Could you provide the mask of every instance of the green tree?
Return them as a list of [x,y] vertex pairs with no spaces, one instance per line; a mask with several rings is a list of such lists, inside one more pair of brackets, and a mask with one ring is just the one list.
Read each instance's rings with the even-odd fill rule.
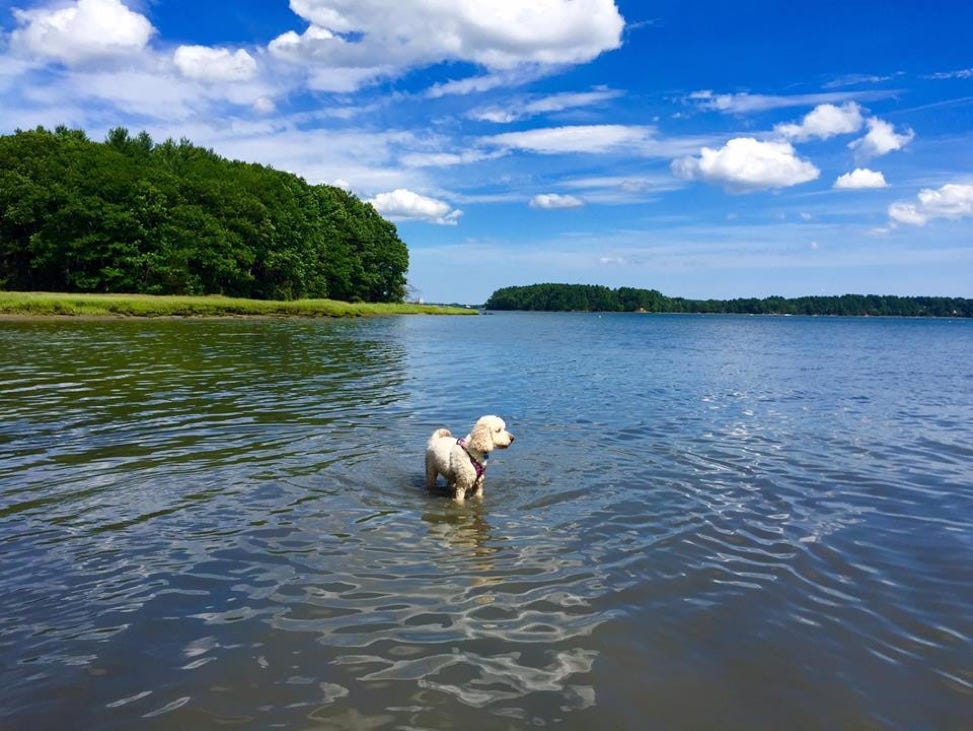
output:
[[42,128],[0,137],[0,288],[163,293],[212,293],[261,298],[329,297],[369,301],[399,301],[405,296],[408,252],[392,224],[353,195],[329,186],[311,186],[296,176],[259,165],[229,161],[184,139],[155,144],[145,131],[132,136],[123,126],[110,130],[103,143],[92,142],[82,131],[59,127],[53,133]]
[[973,299],[937,297],[904,297],[848,294],[837,297],[812,297],[788,298],[777,296],[762,298],[740,298],[732,300],[692,300],[666,297],[656,290],[646,290],[624,287],[613,291],[601,286],[569,284],[537,284],[497,289],[487,300],[485,307],[492,310],[604,311],[619,310],[623,311],[803,315],[908,316],[973,317]]

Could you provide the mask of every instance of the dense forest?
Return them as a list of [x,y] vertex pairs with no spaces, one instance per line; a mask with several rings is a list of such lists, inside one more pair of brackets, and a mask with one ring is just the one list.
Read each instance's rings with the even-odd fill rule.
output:
[[725,300],[697,300],[668,297],[655,290],[628,288],[613,289],[596,285],[552,284],[533,285],[502,288],[494,292],[483,307],[489,310],[596,311],[605,312],[710,313],[813,315],[973,317],[973,300],[947,297],[910,297],[848,294],[839,296],[811,296],[796,298],[773,297]]
[[372,206],[336,187],[309,184],[299,177],[264,166],[227,160],[186,140],[155,143],[145,131],[132,137],[123,127],[111,130],[103,144],[89,140],[84,132],[60,127],[52,132],[41,128],[0,137],[0,289],[165,294],[217,294],[262,299],[330,298],[348,301],[397,302],[405,297],[408,251],[392,223],[381,217]]

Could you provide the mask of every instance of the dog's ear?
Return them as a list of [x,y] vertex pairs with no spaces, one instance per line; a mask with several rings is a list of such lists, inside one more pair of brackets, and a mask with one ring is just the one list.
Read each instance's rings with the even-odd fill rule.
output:
[[493,444],[492,436],[488,424],[480,421],[475,424],[471,433],[470,446],[473,450],[484,453],[492,450]]

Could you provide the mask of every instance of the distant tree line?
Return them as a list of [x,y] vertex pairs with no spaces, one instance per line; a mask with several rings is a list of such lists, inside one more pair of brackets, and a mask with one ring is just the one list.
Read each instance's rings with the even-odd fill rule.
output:
[[483,306],[489,310],[577,311],[679,313],[716,313],[806,315],[967,317],[973,317],[973,300],[947,297],[909,297],[878,295],[809,296],[796,298],[781,297],[695,300],[665,296],[658,291],[623,287],[615,289],[597,285],[553,284],[538,284],[497,289]]
[[408,252],[394,225],[379,215],[371,205],[336,187],[309,184],[297,176],[260,165],[227,160],[186,140],[155,143],[145,131],[132,137],[124,127],[111,130],[103,143],[93,142],[81,131],[59,127],[52,132],[42,128],[0,137],[0,289],[165,294],[217,294],[262,299],[330,298],[348,301],[395,302],[405,298]]

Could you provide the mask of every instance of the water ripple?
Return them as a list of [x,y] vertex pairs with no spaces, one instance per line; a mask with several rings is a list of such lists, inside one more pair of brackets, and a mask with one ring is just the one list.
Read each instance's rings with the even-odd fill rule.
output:
[[[973,691],[969,662],[973,576],[970,360],[973,330],[932,324],[729,318],[598,318],[515,315],[454,319],[405,318],[373,321],[7,322],[0,326],[3,422],[0,426],[0,528],[5,700],[0,725],[18,727],[360,727],[700,726],[960,728]],[[460,431],[480,413],[502,412],[518,437],[514,448],[491,459],[485,500],[459,507],[422,490],[421,451],[430,430],[443,424]],[[931,353],[950,368],[914,368],[913,352]],[[478,344],[460,359],[452,352],[458,340]]]

